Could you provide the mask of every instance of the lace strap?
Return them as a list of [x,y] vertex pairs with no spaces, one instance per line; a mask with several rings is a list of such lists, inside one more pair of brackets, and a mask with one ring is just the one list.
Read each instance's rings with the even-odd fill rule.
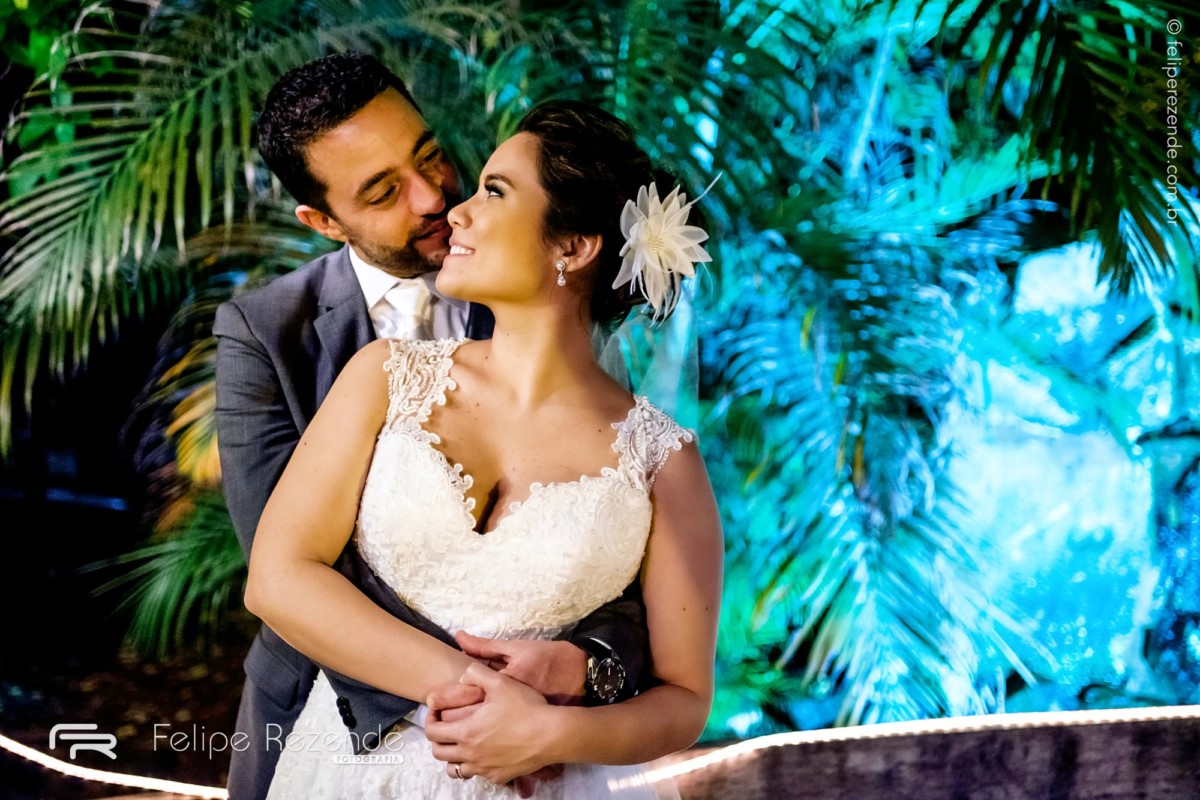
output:
[[392,339],[390,343],[390,356],[383,366],[389,377],[389,405],[384,429],[390,427],[398,418],[414,418],[418,424],[423,424],[428,420],[434,404],[445,405],[447,392],[457,387],[449,373],[453,364],[452,354],[466,339],[453,339],[412,341]]
[[683,445],[697,440],[695,433],[682,427],[664,412],[652,404],[643,396],[637,396],[635,406],[623,422],[615,424],[619,434],[612,447],[620,453],[619,469],[636,486],[649,492],[657,474],[665,463],[670,453],[681,450]]

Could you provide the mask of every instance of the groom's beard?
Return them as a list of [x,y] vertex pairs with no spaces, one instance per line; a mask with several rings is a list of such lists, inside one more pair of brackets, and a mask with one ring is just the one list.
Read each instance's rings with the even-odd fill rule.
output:
[[[407,239],[402,245],[389,244],[358,236],[358,231],[338,220],[343,229],[347,233],[349,242],[366,262],[398,278],[410,278],[433,271],[440,270],[443,260],[449,252],[449,240],[451,233],[447,212],[462,201],[457,191],[445,191],[443,212],[440,216],[425,219],[421,226],[409,232]],[[434,251],[423,253],[417,248],[417,242],[432,234],[442,241]]]
[[414,247],[411,240],[403,246],[390,246],[362,240],[350,240],[366,262],[396,277],[409,278],[440,269],[446,253],[441,253],[428,258]]

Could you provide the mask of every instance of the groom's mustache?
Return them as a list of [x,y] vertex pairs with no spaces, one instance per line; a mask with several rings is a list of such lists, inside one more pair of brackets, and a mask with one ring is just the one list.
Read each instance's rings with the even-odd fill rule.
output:
[[445,214],[440,217],[435,219],[424,225],[411,236],[410,242],[433,235],[441,235],[449,232],[450,227]]

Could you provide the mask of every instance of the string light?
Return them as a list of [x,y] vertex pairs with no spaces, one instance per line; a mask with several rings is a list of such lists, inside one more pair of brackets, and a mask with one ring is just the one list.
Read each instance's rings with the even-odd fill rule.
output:
[[[635,777],[610,781],[610,788],[615,789],[667,780],[719,765],[768,748],[870,740],[896,737],[1076,726],[1086,726],[1200,719],[1200,706],[1167,706],[1161,707],[1107,710],[1014,713],[899,722],[768,735],[726,746],[705,754],[651,769]],[[88,768],[61,761],[0,734],[0,748],[46,768],[79,779],[216,800],[228,800],[225,788],[199,785]]]
[[90,781],[177,794],[194,797],[225,800],[228,796],[226,789],[219,787],[213,787],[95,769],[84,767],[57,759],[13,740],[0,734],[0,748],[53,771],[72,777]]

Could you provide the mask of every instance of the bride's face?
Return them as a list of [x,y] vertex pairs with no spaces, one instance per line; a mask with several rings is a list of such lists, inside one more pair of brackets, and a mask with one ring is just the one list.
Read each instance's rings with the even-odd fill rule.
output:
[[538,143],[534,135],[520,133],[501,144],[484,166],[477,193],[450,211],[447,218],[452,228],[450,255],[446,257],[437,279],[437,287],[446,294],[475,302],[528,304],[550,295],[557,276],[554,251],[543,235],[543,224],[548,198],[538,178]]

